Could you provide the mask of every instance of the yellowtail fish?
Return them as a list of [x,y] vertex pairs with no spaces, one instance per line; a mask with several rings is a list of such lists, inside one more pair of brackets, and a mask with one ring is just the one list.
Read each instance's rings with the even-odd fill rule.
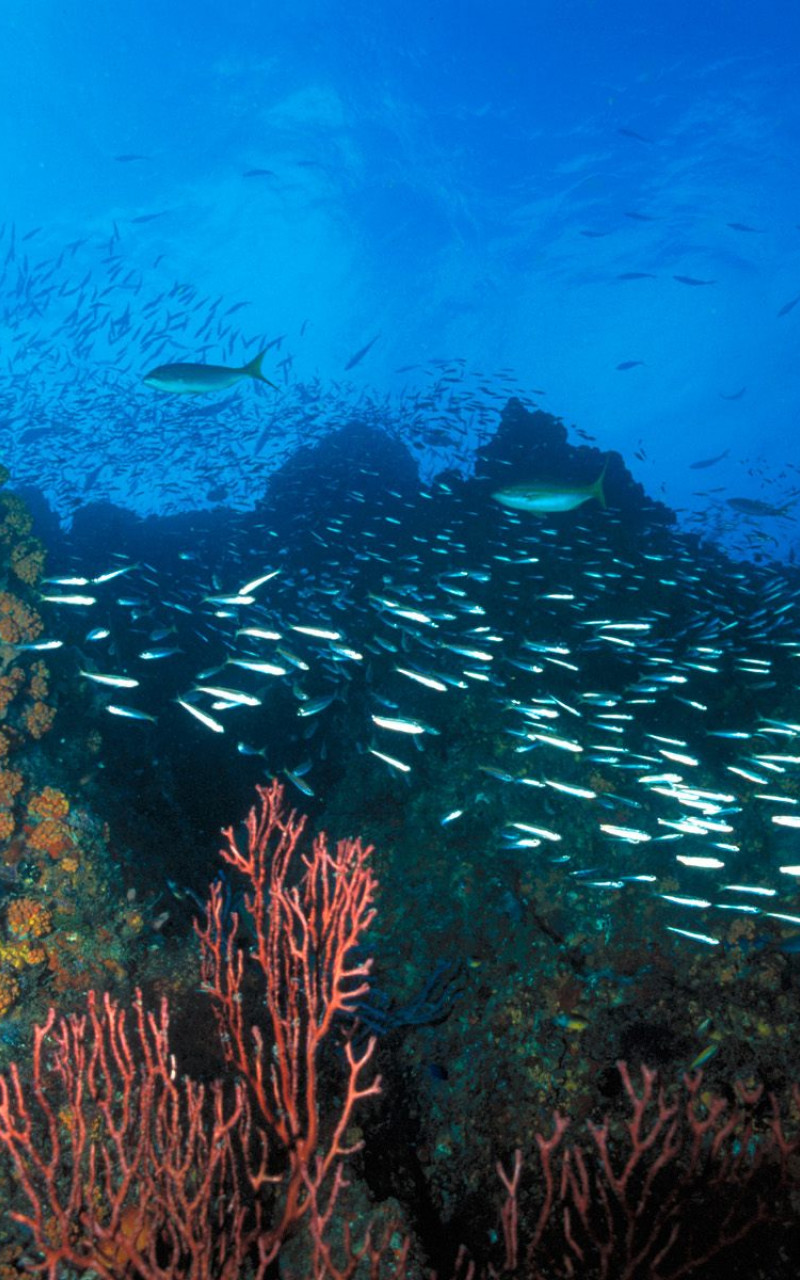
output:
[[758,516],[786,516],[794,504],[790,501],[780,507],[774,504],[758,499],[752,499],[748,497],[735,497],[725,499],[727,505],[737,512],[747,515]]
[[246,376],[262,382],[277,390],[276,386],[263,375],[260,365],[267,351],[263,351],[242,367],[232,367],[194,363],[175,363],[158,366],[144,376],[143,381],[146,385],[158,390],[174,394],[202,394],[226,390]]
[[540,514],[558,513],[572,510],[595,498],[604,509],[607,505],[603,485],[608,464],[607,459],[602,471],[595,482],[585,486],[571,486],[547,483],[535,480],[496,491],[492,496],[494,500],[509,509]]

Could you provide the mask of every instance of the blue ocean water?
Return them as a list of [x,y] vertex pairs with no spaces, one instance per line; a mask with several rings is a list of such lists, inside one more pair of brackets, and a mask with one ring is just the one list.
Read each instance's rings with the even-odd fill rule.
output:
[[[257,785],[276,775],[313,828],[373,841],[382,895],[365,948],[375,957],[372,988],[345,1034],[376,1033],[386,1108],[363,1117],[366,1147],[353,1179],[372,1207],[391,1201],[426,1262],[447,1275],[465,1238],[485,1276],[497,1237],[495,1161],[534,1147],[557,1107],[579,1126],[612,1112],[620,1135],[627,1113],[614,1063],[649,1064],[670,1085],[701,1065],[709,1088],[731,1100],[741,1077],[786,1101],[796,1070],[800,855],[797,513],[800,509],[797,340],[800,321],[799,11],[795,3],[355,0],[249,4],[6,0],[0,13],[0,461],[11,476],[0,497],[0,681],[0,740],[10,757],[0,775],[0,1052],[23,1059],[26,1035],[51,999],[66,1011],[89,985],[173,998],[183,1067],[209,1079],[218,1067],[192,927],[218,866],[219,829],[244,817]],[[12,924],[19,901],[44,911],[42,954]],[[246,952],[254,939],[241,884],[227,878],[225,922],[242,913]],[[42,581],[14,494],[29,504],[48,556]],[[20,595],[41,614],[41,631],[15,631]],[[774,1115],[763,1102],[747,1142],[767,1144]],[[80,859],[66,881],[65,806]],[[738,1274],[760,1275],[758,1251],[737,1257]]]
[[[390,402],[401,423],[430,389],[433,360],[462,360],[475,388],[502,369],[521,392],[624,455],[648,491],[748,551],[750,530],[723,500],[744,495],[781,507],[798,489],[794,440],[799,224],[796,162],[798,17],[793,3],[502,3],[318,3],[158,5],[147,0],[104,6],[7,3],[2,22],[3,281],[6,449],[18,480],[38,481],[59,510],[108,494],[146,513],[205,503],[208,472],[246,505],[252,470],[268,473],[278,453],[348,413],[360,395]],[[160,358],[239,363],[282,334],[267,363],[283,394],[254,405],[250,389],[223,404],[179,406],[141,387],[141,377]],[[474,441],[444,404],[441,444],[420,443],[423,471],[439,470],[455,456],[468,468]],[[793,525],[774,517],[755,529],[767,552],[785,554],[794,542]],[[375,337],[374,348],[346,375],[349,359]],[[691,464],[723,454],[712,470],[691,471]]]

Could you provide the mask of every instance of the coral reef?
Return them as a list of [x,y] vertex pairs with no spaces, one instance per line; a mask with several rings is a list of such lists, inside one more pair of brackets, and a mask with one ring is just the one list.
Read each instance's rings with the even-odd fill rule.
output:
[[[0,1021],[0,1055],[11,1035],[10,1017],[26,1026],[43,1013],[46,993],[84,993],[91,985],[125,986],[131,965],[130,947],[148,932],[152,916],[146,905],[125,894],[119,861],[111,847],[109,832],[86,805],[73,802],[62,779],[67,776],[63,751],[56,760],[42,749],[57,714],[50,671],[36,651],[29,649],[45,630],[33,589],[41,578],[45,549],[33,535],[31,518],[16,494],[0,492]],[[0,485],[8,475],[0,468]]]

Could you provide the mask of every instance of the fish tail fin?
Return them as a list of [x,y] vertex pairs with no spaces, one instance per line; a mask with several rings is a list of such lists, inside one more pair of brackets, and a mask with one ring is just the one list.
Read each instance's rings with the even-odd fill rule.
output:
[[604,483],[610,458],[610,452],[606,457],[601,473],[590,489],[591,496],[597,499],[602,507],[606,509],[608,504],[606,498],[604,490]]
[[242,367],[242,374],[263,382],[277,391],[278,387],[263,375],[261,367],[266,351],[264,349],[249,362]]

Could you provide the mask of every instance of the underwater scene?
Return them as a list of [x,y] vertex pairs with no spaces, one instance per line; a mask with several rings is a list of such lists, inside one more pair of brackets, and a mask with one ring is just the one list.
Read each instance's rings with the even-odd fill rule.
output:
[[800,176],[800,11],[793,2],[586,0],[275,0],[271,3],[5,0],[0,11],[0,1000],[0,1280],[382,1280],[784,1280],[800,1270]]

